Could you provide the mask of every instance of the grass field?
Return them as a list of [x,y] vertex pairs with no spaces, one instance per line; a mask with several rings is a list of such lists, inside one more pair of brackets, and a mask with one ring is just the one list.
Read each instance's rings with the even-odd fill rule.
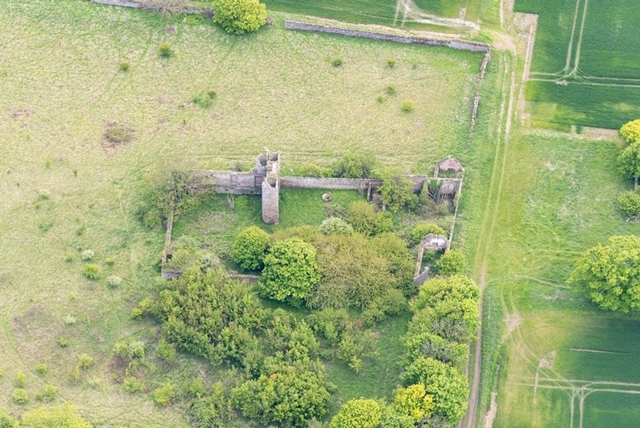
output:
[[[549,133],[517,134],[511,143],[505,179],[511,184],[505,189],[502,208],[497,223],[500,236],[489,262],[485,298],[485,370],[497,370],[497,414],[493,427],[631,426],[637,411],[631,407],[640,388],[640,377],[635,369],[639,350],[636,338],[640,322],[617,318],[597,310],[586,301],[581,293],[564,284],[574,262],[582,251],[615,234],[631,234],[636,232],[637,224],[625,221],[615,210],[615,196],[628,186],[615,171],[615,160],[619,149],[617,143],[565,137]],[[620,400],[597,398],[616,394]],[[485,372],[485,380],[490,382],[492,374]]]
[[617,0],[610,2],[590,2],[583,0],[545,1],[517,0],[515,6],[516,11],[539,14],[538,23],[527,94],[534,125],[547,125],[567,129],[571,124],[608,128],[618,128],[624,123],[640,115],[640,51],[635,35],[636,22],[640,17],[636,4],[630,0]]
[[[382,162],[405,171],[425,172],[439,158],[451,154],[468,161],[474,154],[466,149],[471,102],[481,55],[283,31],[281,16],[274,13],[276,23],[251,37],[229,37],[211,25],[190,26],[181,18],[95,5],[80,0],[59,2],[0,0],[0,118],[0,194],[4,200],[0,207],[0,369],[0,405],[16,415],[37,404],[34,396],[48,384],[58,388],[55,403],[77,404],[80,413],[99,426],[188,426],[181,408],[156,408],[147,394],[129,395],[112,378],[111,353],[115,341],[132,338],[155,344],[159,334],[154,324],[129,319],[130,308],[153,291],[158,275],[154,268],[162,249],[163,231],[143,229],[134,216],[146,174],[186,167],[225,169],[238,162],[249,164],[265,146],[282,152],[285,165],[309,160],[328,164],[347,151],[371,148]],[[206,362],[181,356],[180,370],[169,370],[150,347],[148,360],[156,369],[144,382],[150,391],[168,379],[177,382],[202,373],[215,377]],[[103,135],[113,121],[135,129],[133,141],[118,146],[107,143]],[[10,401],[17,373],[24,372],[31,401],[25,408]],[[90,249],[102,271],[99,279],[92,282],[82,275],[82,252]],[[217,91],[212,108],[200,110],[191,101],[199,92]],[[74,381],[73,370],[82,352],[95,358],[95,364]],[[173,45],[174,57],[160,59],[157,47],[165,41]],[[106,278],[114,274],[124,279],[118,289],[107,289]],[[404,99],[415,99],[415,111],[406,114],[399,109]],[[35,366],[48,363],[48,374],[38,375]],[[345,397],[362,390],[356,385],[344,390]],[[345,63],[333,68],[331,61],[339,56]],[[395,95],[387,95],[385,87],[395,84]],[[119,71],[119,62],[128,62],[129,71]],[[283,207],[297,199],[285,194]],[[387,68],[388,57],[396,60],[395,68]],[[296,223],[283,212],[283,222]],[[397,375],[390,368],[386,380]]]

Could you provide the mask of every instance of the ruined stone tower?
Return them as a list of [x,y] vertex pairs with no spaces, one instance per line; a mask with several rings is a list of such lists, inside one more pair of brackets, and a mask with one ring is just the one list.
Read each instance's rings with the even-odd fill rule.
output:
[[256,162],[256,166],[253,171],[257,178],[262,178],[262,218],[265,223],[270,224],[276,224],[279,220],[279,201],[280,179],[280,159],[279,152],[271,153],[265,148],[265,152],[258,156]]

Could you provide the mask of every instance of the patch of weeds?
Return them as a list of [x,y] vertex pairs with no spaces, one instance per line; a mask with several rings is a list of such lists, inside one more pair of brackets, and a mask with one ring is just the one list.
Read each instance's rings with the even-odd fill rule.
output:
[[45,162],[45,169],[49,169],[51,166],[51,160],[49,159],[48,158]]
[[415,107],[415,102],[412,100],[404,100],[401,106],[401,110],[404,112],[408,113],[414,111]]
[[40,231],[44,233],[48,232],[53,226],[53,222],[41,222],[43,223],[39,223],[38,228],[39,226]]
[[101,274],[101,270],[100,266],[94,263],[88,263],[84,265],[82,272],[85,277],[91,280],[95,280],[99,279]]
[[169,343],[162,339],[159,343],[157,349],[158,358],[165,362],[169,364],[173,364],[177,362],[177,352],[176,348],[173,344]]
[[21,372],[17,372],[14,381],[14,386],[18,388],[23,388],[26,384],[26,377],[25,373]]
[[47,385],[44,389],[37,393],[36,394],[36,400],[40,402],[50,402],[54,401],[57,395],[57,388],[51,385]]
[[91,367],[95,362],[94,358],[85,353],[82,353],[78,358],[78,365],[81,369],[85,370]]
[[344,62],[342,58],[338,57],[331,60],[331,65],[334,67],[340,67],[342,66]]
[[198,25],[204,23],[206,19],[204,15],[200,14],[189,14],[185,16],[184,21],[186,24],[191,25]]
[[387,59],[386,64],[388,68],[394,68],[396,64],[396,60],[392,58],[388,58],[390,59]]
[[24,405],[28,403],[29,401],[29,394],[27,390],[22,388],[18,388],[13,391],[12,396],[12,401],[17,404],[20,405]]
[[394,96],[397,93],[395,84],[390,84],[385,87],[385,93],[390,96]]
[[65,348],[69,346],[69,342],[68,339],[64,338],[59,338],[57,343],[60,347]]
[[107,278],[107,280],[106,284],[108,288],[113,289],[118,288],[122,280],[119,276],[112,275]]
[[130,66],[130,64],[129,63],[125,61],[122,61],[118,63],[118,70],[121,72],[126,72],[129,70]]
[[176,385],[170,382],[164,382],[161,387],[153,391],[153,399],[156,404],[162,406],[166,406],[177,397],[178,391]]
[[208,108],[212,105],[213,101],[217,96],[217,93],[214,91],[202,91],[191,100],[197,106],[204,109]]
[[95,253],[93,250],[89,249],[85,250],[81,253],[81,259],[84,261],[89,261],[93,259],[95,255]]
[[49,370],[49,368],[47,364],[43,363],[35,365],[35,369],[36,373],[43,376],[47,374]]
[[69,314],[65,317],[64,323],[67,325],[72,325],[76,323],[77,321],[77,319],[73,316]]
[[385,98],[384,97],[380,95],[380,97],[379,95],[376,99],[376,101],[379,103],[383,103],[385,102]]
[[134,138],[135,134],[135,130],[131,127],[121,124],[114,122],[107,124],[107,127],[104,136],[106,140],[113,144],[121,144],[130,142]]
[[75,232],[75,235],[78,236],[82,236],[86,230],[86,228],[83,224],[83,226],[78,227]]
[[126,391],[133,394],[141,392],[145,391],[144,390],[144,385],[142,381],[134,377],[130,376],[130,377],[125,378],[123,384],[125,391]]
[[115,264],[116,260],[113,258],[111,257],[106,259],[105,264],[109,267],[113,267]]
[[99,389],[102,384],[102,382],[100,378],[96,377],[90,377],[86,382],[86,384],[89,388],[94,389]]
[[169,58],[174,56],[174,52],[172,47],[171,44],[167,43],[168,42],[164,42],[162,43],[161,43],[158,49],[158,50],[160,57],[165,58]]

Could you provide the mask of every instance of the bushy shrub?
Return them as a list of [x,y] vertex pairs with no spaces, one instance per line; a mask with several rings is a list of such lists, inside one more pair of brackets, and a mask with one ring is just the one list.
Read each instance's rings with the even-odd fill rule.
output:
[[392,96],[396,94],[396,88],[395,84],[390,84],[385,87],[385,92],[388,96]]
[[620,134],[627,144],[632,144],[640,142],[640,119],[638,119],[625,123],[620,129]]
[[417,223],[413,228],[411,232],[411,244],[414,245],[419,244],[422,238],[428,234],[434,234],[443,236],[447,236],[446,231],[441,227],[434,223],[424,222],[420,223]]
[[233,417],[233,409],[229,398],[225,392],[222,382],[218,381],[211,386],[210,394],[198,393],[195,398],[189,405],[189,412],[193,419],[194,425],[199,428],[224,428],[228,426],[227,422]]
[[342,66],[344,62],[342,58],[338,57],[333,59],[332,59],[331,63],[333,67],[338,67]]
[[177,352],[176,347],[172,344],[168,342],[163,339],[161,339],[158,345],[157,350],[158,358],[163,361],[169,364],[174,364],[177,360]]
[[99,265],[98,265],[94,263],[88,263],[84,265],[83,270],[82,272],[85,277],[91,280],[96,280],[100,278],[101,272],[102,270]]
[[117,288],[118,288],[122,280],[123,279],[118,276],[114,275],[107,277],[106,283],[107,287],[112,289]]
[[174,52],[172,47],[168,42],[164,42],[159,45],[158,52],[161,58],[169,58],[173,56]]
[[622,213],[625,218],[634,218],[640,216],[640,194],[634,191],[625,191],[620,194],[617,199],[617,204],[618,210]]
[[404,100],[401,106],[401,110],[406,113],[408,113],[414,111],[415,107],[415,101],[411,100]]
[[144,383],[140,380],[132,376],[130,376],[125,378],[123,384],[125,391],[133,394],[137,393],[145,391],[144,390]]
[[464,270],[465,258],[464,254],[459,250],[449,250],[438,259],[434,266],[434,270],[436,274],[441,275],[451,275],[460,273]]
[[78,358],[78,364],[81,369],[85,369],[85,370],[89,368],[94,364],[95,360],[87,354],[83,353]]
[[84,250],[81,254],[81,259],[84,261],[89,261],[93,259],[95,255],[94,251],[90,249],[86,249],[88,250]]
[[374,332],[370,330],[347,330],[343,335],[338,345],[338,349],[336,354],[338,359],[346,364],[357,374],[361,369],[365,359],[375,358],[378,355],[377,350],[377,340]]
[[26,377],[25,373],[21,372],[17,372],[14,379],[14,385],[18,388],[22,388],[25,386],[26,382]]
[[57,388],[51,385],[47,385],[44,389],[37,393],[36,394],[36,400],[42,402],[50,402],[54,401],[57,395]]
[[374,205],[364,201],[356,201],[348,208],[346,220],[356,231],[365,235],[370,236],[388,232],[393,228],[393,221],[390,214],[382,211],[377,211]]
[[175,399],[178,395],[178,389],[174,383],[168,382],[164,382],[161,387],[153,391],[153,399],[155,403],[161,406],[166,406]]
[[336,177],[355,178],[369,178],[373,176],[374,170],[378,165],[378,163],[373,153],[368,151],[361,151],[357,152],[348,152],[339,160],[335,166],[335,173]]
[[129,63],[125,61],[122,61],[118,63],[118,67],[119,71],[124,72],[128,71],[130,67],[130,65]]
[[35,371],[40,375],[46,375],[48,372],[49,368],[47,364],[43,363],[39,364],[38,363],[35,367]]
[[120,341],[115,344],[113,350],[115,355],[126,360],[138,360],[143,361],[145,358],[145,343],[142,341],[134,341],[130,342]]
[[386,62],[388,68],[394,68],[396,64],[396,60],[392,58],[388,58]]
[[379,190],[382,202],[386,208],[393,212],[404,207],[412,207],[417,205],[418,201],[418,197],[413,190],[414,184],[412,181],[407,178],[400,175],[394,175],[388,174],[383,178],[383,182]]
[[47,407],[38,407],[27,412],[22,415],[21,420],[22,425],[30,427],[46,428],[53,427],[91,428],[91,424],[86,421],[75,413],[75,407],[67,404],[66,405]]
[[320,232],[326,235],[334,234],[343,235],[351,235],[354,231],[353,227],[341,218],[331,217],[324,220],[319,227]]
[[305,163],[298,166],[294,167],[294,173],[296,176],[322,178],[331,176],[332,172],[329,168],[325,167],[312,163]]
[[213,8],[215,13],[213,17],[214,22],[220,24],[224,30],[229,33],[240,34],[256,31],[265,24],[267,17],[266,6],[257,0],[213,0]]
[[396,315],[403,312],[407,309],[407,300],[404,294],[400,290],[393,288],[387,290],[385,294],[374,298],[368,306],[362,311],[362,316],[366,324],[373,325],[385,319],[389,316]]
[[16,388],[12,393],[12,401],[17,404],[20,405],[24,405],[28,403],[30,398],[29,394],[27,390],[22,388]]
[[264,266],[264,261],[270,242],[270,237],[268,233],[256,226],[251,226],[240,231],[233,243],[232,247],[231,256],[232,260],[240,265],[243,269],[250,270],[261,270]]

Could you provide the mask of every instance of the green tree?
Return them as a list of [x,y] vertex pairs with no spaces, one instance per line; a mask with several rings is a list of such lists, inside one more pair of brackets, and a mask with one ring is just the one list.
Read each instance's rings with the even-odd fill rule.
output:
[[607,245],[600,244],[585,251],[577,262],[574,270],[567,281],[585,290],[588,298],[600,308],[606,310],[628,312],[640,310],[640,238],[633,235],[626,236],[614,236],[610,238]]
[[338,413],[334,416],[329,425],[329,428],[379,428],[382,416],[382,410],[380,405],[377,401],[370,399],[354,399],[343,404]]
[[638,177],[640,177],[640,141],[636,142],[633,142],[623,149],[618,158],[618,167],[620,171],[625,177],[634,179],[635,186],[637,189]]
[[334,234],[345,235],[351,235],[354,231],[351,225],[350,225],[341,218],[331,217],[324,220],[319,227],[320,232],[326,235]]
[[20,420],[21,425],[27,426],[31,428],[90,428],[91,424],[75,413],[75,407],[68,405],[59,405],[61,406],[43,407],[38,407],[23,414]]
[[435,406],[433,402],[433,396],[427,393],[424,385],[420,383],[411,385],[405,388],[400,388],[395,391],[393,406],[397,413],[410,416],[416,424],[431,416]]
[[441,416],[448,422],[454,424],[462,418],[467,407],[468,385],[468,379],[456,369],[442,362],[429,358],[421,357],[414,361],[401,376],[405,385],[411,385],[423,383],[426,394],[433,395],[433,414]]
[[389,213],[381,211],[377,211],[373,204],[362,200],[352,203],[348,209],[346,220],[358,232],[368,236],[376,235],[381,233],[388,232],[392,229],[393,225],[392,219]]
[[632,121],[628,122],[621,127],[620,132],[621,136],[628,144],[632,144],[640,142],[640,118]]
[[470,300],[477,302],[479,297],[479,289],[475,282],[470,278],[464,275],[455,274],[444,278],[433,278],[424,283],[420,289],[419,294],[412,300],[410,305],[412,310],[417,311],[426,307],[434,307],[445,299],[452,299],[457,301]]
[[304,299],[310,295],[314,287],[320,279],[316,257],[316,249],[311,245],[297,238],[286,239],[273,244],[264,260],[264,267],[261,280],[261,291],[268,297],[275,300],[282,301],[290,297],[297,299]]
[[632,218],[636,217],[640,215],[640,194],[634,191],[624,191],[618,196],[617,201],[618,210],[627,218]]
[[415,323],[412,322],[412,329],[403,337],[403,346],[405,357],[405,364],[409,364],[419,358],[424,357],[432,358],[451,365],[460,369],[467,363],[469,355],[469,348],[468,343],[460,343],[448,340],[432,332],[430,326],[426,329],[422,331],[416,331]]
[[369,178],[373,176],[373,173],[378,164],[374,154],[366,151],[362,151],[358,152],[350,152],[344,155],[338,162],[335,167],[335,175],[338,177],[353,178]]
[[261,270],[263,267],[263,260],[269,247],[270,237],[268,233],[256,226],[251,226],[240,231],[232,245],[231,258],[244,269],[249,270]]
[[407,178],[400,175],[392,175],[388,174],[383,178],[383,182],[379,190],[382,202],[387,209],[393,212],[412,203],[416,203],[418,198],[413,189],[414,183]]
[[435,270],[438,275],[450,275],[457,274],[461,273],[464,268],[465,261],[465,257],[463,253],[459,250],[449,250],[438,259],[434,266]]
[[405,415],[397,413],[392,405],[387,405],[382,408],[382,415],[380,424],[380,428],[416,428],[413,420],[409,415]]
[[265,24],[267,16],[266,6],[258,0],[213,0],[213,6],[214,12],[213,21],[221,25],[223,29],[229,33],[240,34],[256,31]]
[[441,227],[434,223],[423,222],[421,223],[417,223],[413,228],[411,232],[411,240],[412,245],[418,244],[424,236],[431,233],[443,236],[447,236],[446,231]]
[[327,410],[327,404],[330,397],[325,385],[324,372],[319,364],[311,369],[295,363],[291,365],[275,365],[258,379],[246,381],[231,391],[232,402],[248,418],[253,419],[265,426],[296,427],[306,427],[310,419],[323,417]]

